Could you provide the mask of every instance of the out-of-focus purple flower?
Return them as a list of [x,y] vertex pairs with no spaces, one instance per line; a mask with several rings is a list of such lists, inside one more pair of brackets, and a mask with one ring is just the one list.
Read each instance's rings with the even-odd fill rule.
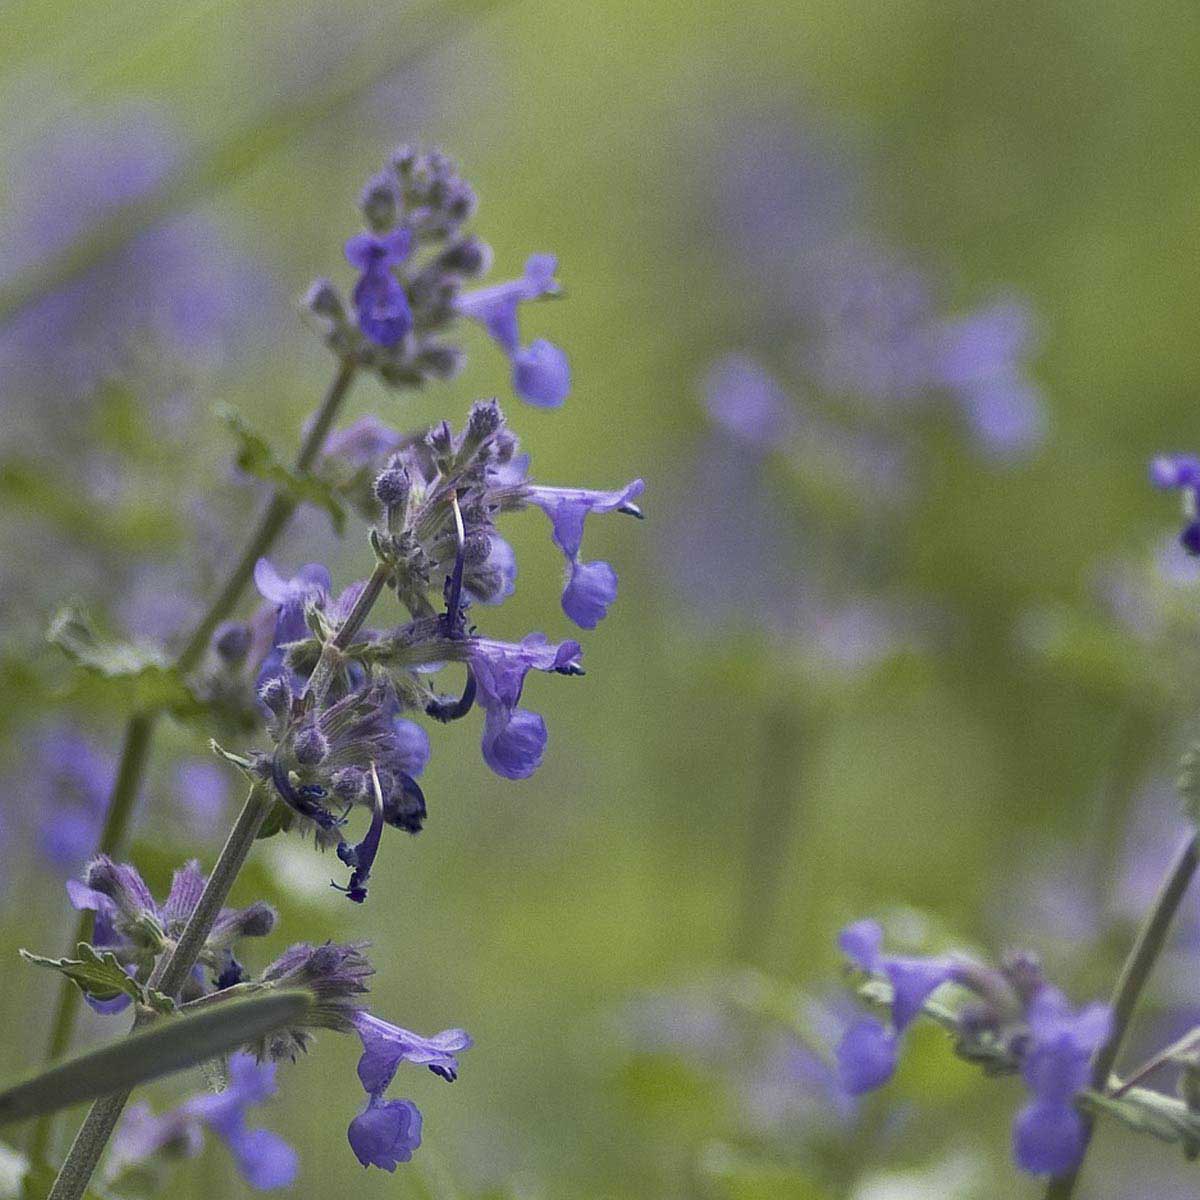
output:
[[109,1176],[116,1179],[128,1167],[145,1164],[160,1154],[169,1157],[194,1157],[202,1149],[205,1125],[227,1145],[240,1174],[254,1188],[264,1190],[286,1187],[293,1183],[299,1166],[296,1151],[279,1136],[265,1129],[247,1129],[247,1110],[263,1103],[276,1092],[274,1063],[257,1064],[251,1055],[238,1053],[229,1060],[229,1084],[222,1092],[196,1094],[175,1109],[156,1117],[145,1103],[131,1107],[113,1138]]
[[480,323],[509,357],[513,365],[513,387],[518,396],[538,406],[555,407],[564,401],[570,389],[569,367],[564,352],[541,338],[524,348],[519,344],[518,309],[521,303],[557,293],[559,288],[555,275],[558,260],[551,254],[535,254],[528,259],[521,278],[468,292],[456,297],[455,306],[458,313]]
[[87,736],[64,724],[40,729],[32,739],[26,778],[32,781],[43,801],[30,806],[38,815],[36,835],[38,848],[44,858],[59,872],[77,871],[94,848],[103,819],[115,770],[114,760]]
[[325,457],[341,459],[353,468],[372,467],[382,463],[388,455],[399,449],[405,442],[406,436],[378,419],[374,414],[367,414],[342,429],[331,434],[325,444]]
[[209,837],[215,835],[220,828],[230,794],[228,773],[212,762],[201,759],[188,759],[177,766],[175,774],[176,788],[180,809],[198,836]]
[[553,540],[565,557],[567,565],[567,580],[562,596],[562,607],[567,616],[581,628],[593,629],[606,614],[617,593],[616,571],[606,562],[582,562],[580,555],[585,519],[588,514],[621,511],[640,516],[640,510],[632,503],[644,490],[644,482],[638,478],[622,489],[608,491],[528,485],[524,492],[526,499],[544,511],[551,520]]
[[977,442],[986,453],[1000,461],[1012,461],[1025,457],[1045,439],[1047,421],[1044,402],[1039,390],[1028,380],[1026,362],[1034,343],[1032,315],[1027,304],[1017,299],[1000,300],[961,319],[942,323],[937,341],[935,374],[942,385],[958,397]]
[[1175,454],[1156,457],[1150,464],[1150,478],[1153,485],[1162,490],[1177,490],[1182,493],[1185,519],[1185,526],[1179,537],[1180,543],[1189,554],[1200,557],[1200,459],[1193,455]]
[[540,715],[519,707],[525,677],[531,669],[564,674],[581,674],[581,647],[574,640],[552,645],[542,634],[530,634],[518,644],[476,638],[471,640],[468,651],[469,661],[478,686],[479,702],[485,711],[482,745],[483,757],[492,770],[507,779],[523,779],[532,774],[541,762],[547,740],[545,723]]
[[772,376],[745,354],[731,354],[715,363],[706,375],[703,388],[708,414],[713,423],[746,445],[763,452],[776,449],[794,435],[798,426],[797,414],[787,395]]
[[405,291],[390,269],[407,258],[412,242],[411,230],[403,227],[382,235],[363,233],[351,237],[345,244],[346,258],[361,274],[352,294],[360,328],[366,337],[379,346],[387,347],[395,345],[411,330],[413,319]]
[[937,988],[949,981],[974,994],[972,1001],[957,1008],[955,1021],[964,1057],[1001,1055],[1009,1069],[1018,1067],[1033,1098],[1017,1113],[1013,1127],[1013,1154],[1019,1168],[1034,1174],[1060,1175],[1077,1166],[1084,1144],[1084,1124],[1074,1107],[1075,1096],[1088,1085],[1090,1059],[1111,1031],[1111,1010],[1098,1003],[1074,1012],[1061,992],[1046,982],[1036,961],[1027,955],[1011,955],[997,969],[955,957],[915,958],[884,955],[881,928],[875,921],[858,921],[842,931],[838,942],[849,960],[866,973],[885,977],[892,986],[892,1029],[868,1017],[850,1026],[836,1052],[843,1083],[852,1094],[876,1088],[887,1081],[894,1071],[898,1038]]
[[1082,1118],[1073,1105],[1074,1096],[1088,1084],[1090,1058],[1110,1034],[1112,1018],[1107,1006],[1096,1004],[1075,1013],[1058,990],[1044,986],[1029,1004],[1026,1015],[1031,1036],[1021,1066],[1022,1076],[1033,1097],[1017,1115],[1013,1128],[1013,1147],[1016,1163],[1031,1174],[1062,1175],[1078,1165],[1084,1146],[1085,1131]]

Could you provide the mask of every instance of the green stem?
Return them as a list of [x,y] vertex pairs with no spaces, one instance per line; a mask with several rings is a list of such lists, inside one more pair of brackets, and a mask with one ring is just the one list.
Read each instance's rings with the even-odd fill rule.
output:
[[392,573],[392,568],[385,563],[379,562],[346,618],[335,634],[323,647],[317,663],[310,676],[303,695],[315,706],[319,707],[322,703],[335,674],[341,663],[341,655],[366,620]]
[[[1090,1087],[1096,1091],[1105,1091],[1138,1001],[1166,941],[1175,915],[1200,861],[1198,846],[1199,835],[1192,833],[1180,848],[1156,899],[1126,959],[1112,996],[1112,1030],[1108,1039],[1098,1050],[1092,1061]],[[1068,1200],[1073,1194],[1082,1165],[1082,1160],[1070,1174],[1050,1180],[1044,1200]],[[1084,1155],[1090,1143],[1093,1123],[1091,1115],[1081,1114],[1084,1125]]]
[[[272,547],[295,511],[296,501],[281,492],[275,492],[239,560],[231,570],[221,590],[200,619],[175,661],[179,670],[186,672],[198,665],[218,624],[235,608],[253,574],[256,562]],[[116,857],[123,851],[134,805],[142,782],[158,713],[136,713],[127,724],[119,765],[107,806],[105,823],[95,852]],[[358,365],[354,358],[340,358],[337,372],[300,447],[294,464],[297,472],[308,471],[316,461],[356,376]],[[67,1051],[78,1013],[80,993],[65,977],[61,982],[45,1058],[49,1062]],[[36,1123],[29,1143],[29,1156],[34,1163],[44,1162],[51,1143],[54,1116],[46,1116]],[[74,953],[77,944],[89,938],[92,916],[85,912],[80,918],[67,953]]]
[[[192,970],[273,803],[272,798],[262,789],[253,787],[229,835],[201,896],[178,942],[169,955],[162,958],[149,978],[149,985],[175,997]],[[130,1093],[123,1092],[96,1100],[77,1134],[47,1200],[81,1200],[121,1115]]]

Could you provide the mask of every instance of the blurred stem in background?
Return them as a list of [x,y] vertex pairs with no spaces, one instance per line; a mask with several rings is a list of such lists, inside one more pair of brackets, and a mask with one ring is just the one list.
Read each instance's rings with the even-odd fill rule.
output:
[[[127,203],[114,218],[40,263],[37,268],[0,284],[0,326],[41,297],[50,294],[122,247],[145,229],[204,200],[250,172],[256,166],[322,121],[361,99],[362,95],[406,66],[414,64],[467,29],[474,20],[501,8],[511,0],[442,0],[414,13],[406,9],[402,28],[363,40],[367,48],[362,60],[329,74],[330,85],[289,92],[250,128],[239,131],[217,145],[189,159],[189,164],[146,200]],[[398,56],[387,52],[392,45],[405,45],[406,52]]]
[[[200,661],[213,631],[236,606],[253,574],[255,563],[270,550],[297,508],[297,501],[283,492],[275,492],[240,559],[231,570],[221,591],[200,619],[175,662],[181,673],[192,670]],[[130,821],[143,778],[158,714],[150,712],[135,714],[128,723],[113,789],[108,801],[105,821],[95,853],[119,857],[127,839]],[[356,376],[357,363],[348,357],[342,361],[306,436],[294,463],[297,474],[309,471],[319,456]],[[81,993],[65,976],[61,982],[46,1053],[46,1061],[59,1057],[68,1050],[78,1013]],[[40,1117],[34,1128],[29,1145],[30,1159],[37,1164],[45,1162],[53,1131],[54,1116]],[[77,945],[90,937],[92,913],[82,912],[67,952],[73,953]]]
[[762,704],[760,757],[757,784],[746,809],[745,856],[741,872],[740,909],[736,919],[731,956],[738,962],[766,968],[772,949],[771,938],[778,914],[783,880],[799,823],[802,800],[797,794],[797,785],[812,736],[812,722],[801,699],[786,686]]

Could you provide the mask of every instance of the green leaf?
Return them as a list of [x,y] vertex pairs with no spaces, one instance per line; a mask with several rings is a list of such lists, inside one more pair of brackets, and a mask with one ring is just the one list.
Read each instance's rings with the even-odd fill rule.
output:
[[0,1125],[41,1115],[106,1095],[125,1091],[141,1083],[191,1067],[251,1042],[282,1026],[302,1024],[311,1005],[311,993],[287,989],[220,1003],[186,1016],[181,1015],[53,1067],[28,1080],[0,1092]]
[[1120,1097],[1108,1097],[1092,1091],[1082,1092],[1077,1101],[1090,1111],[1112,1117],[1133,1130],[1148,1134],[1163,1141],[1180,1144],[1187,1159],[1193,1159],[1200,1155],[1200,1115],[1190,1111],[1184,1101],[1149,1089],[1134,1087]]
[[77,947],[78,958],[49,958],[37,955],[23,949],[19,951],[22,958],[31,964],[58,971],[74,982],[86,994],[99,1001],[112,1000],[123,994],[137,1002],[163,1014],[174,1013],[176,1006],[171,998],[145,986],[129,976],[111,951],[100,953],[88,943],[79,943]]
[[217,414],[227,424],[237,441],[236,464],[244,472],[269,483],[299,504],[308,503],[324,509],[328,514],[336,533],[342,534],[345,523],[345,512],[343,504],[332,486],[324,480],[310,473],[298,473],[279,461],[267,441],[252,429],[231,405],[220,405]]
[[71,604],[60,609],[52,619],[47,638],[89,675],[117,693],[126,707],[151,710],[166,709],[180,716],[195,715],[203,710],[203,704],[162,650],[156,647],[109,641],[99,636],[82,610]]

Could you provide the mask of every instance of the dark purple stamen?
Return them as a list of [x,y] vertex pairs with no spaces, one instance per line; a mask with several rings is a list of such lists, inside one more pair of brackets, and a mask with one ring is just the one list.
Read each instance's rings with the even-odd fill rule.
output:
[[336,849],[339,859],[346,865],[353,868],[348,885],[342,886],[331,880],[331,886],[344,893],[354,903],[364,903],[368,893],[367,884],[373,863],[378,852],[384,823],[384,808],[382,794],[376,769],[372,763],[371,774],[375,800],[370,826],[362,841],[353,847],[341,842]]
[[425,710],[426,714],[441,722],[446,723],[463,718],[471,711],[477,694],[477,683],[474,675],[468,665],[466,683],[461,697],[438,697],[427,704]]

